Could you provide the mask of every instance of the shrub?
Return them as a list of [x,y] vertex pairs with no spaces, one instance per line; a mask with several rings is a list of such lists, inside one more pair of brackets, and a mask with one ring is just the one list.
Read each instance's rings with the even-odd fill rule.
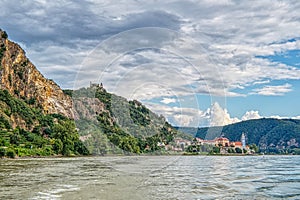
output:
[[6,149],[4,148],[0,148],[0,157],[4,157],[6,153]]
[[236,153],[242,153],[242,149],[241,149],[237,147],[235,149]]
[[235,150],[233,148],[229,148],[228,151],[228,153],[235,153]]
[[7,31],[2,31],[1,33],[1,37],[5,39],[9,38],[8,37],[7,33],[5,32]]
[[15,158],[16,154],[14,150],[15,149],[8,149],[6,155],[7,157],[11,158]]

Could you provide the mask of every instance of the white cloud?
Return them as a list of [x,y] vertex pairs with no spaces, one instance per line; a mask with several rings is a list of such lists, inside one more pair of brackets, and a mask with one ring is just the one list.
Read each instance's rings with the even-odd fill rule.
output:
[[267,96],[283,96],[284,94],[289,92],[292,91],[292,85],[291,85],[287,83],[283,85],[271,86],[265,86],[262,88],[252,90],[255,91],[251,94],[257,94]]
[[[220,1],[203,1],[199,2],[189,1],[180,2],[171,0],[163,2],[152,1],[142,2],[133,2],[121,1],[117,3],[109,1],[67,2],[62,3],[54,2],[44,3],[40,1],[31,3],[17,2],[19,6],[15,6],[16,2],[5,0],[0,3],[3,11],[0,16],[8,18],[2,25],[14,39],[25,44],[29,50],[28,55],[43,72],[43,66],[47,66],[47,73],[52,76],[51,78],[61,83],[62,87],[69,87],[71,82],[75,80],[75,74],[66,78],[61,76],[59,72],[55,72],[54,66],[61,66],[66,72],[77,69],[87,51],[91,50],[102,41],[123,31],[144,27],[159,27],[177,31],[177,35],[172,35],[168,39],[163,31],[152,35],[150,42],[158,47],[179,52],[178,56],[174,56],[165,63],[163,59],[157,60],[157,56],[152,55],[152,66],[172,66],[175,70],[185,72],[185,77],[190,77],[186,84],[200,85],[195,90],[195,92],[211,94],[219,96],[245,96],[232,90],[247,87],[253,84],[266,84],[262,80],[300,79],[300,70],[266,60],[254,56],[261,55],[274,55],[275,53],[300,48],[300,40],[288,40],[299,37],[300,28],[299,1],[265,1],[245,2],[241,3],[228,0]],[[137,33],[132,39],[128,38],[122,43],[117,42],[110,46],[108,54],[100,54],[97,59],[116,59],[120,54],[111,54],[117,50],[122,51],[124,46],[130,46],[135,43],[144,44],[150,40],[141,39]],[[175,63],[181,55],[194,65],[196,69],[184,71],[184,66]],[[86,73],[86,79],[94,79],[97,75],[93,69]],[[184,87],[178,81],[169,85],[173,90]],[[52,46],[58,50],[51,53],[40,49],[47,48]],[[115,83],[109,82],[104,85],[112,87]],[[88,84],[89,80],[79,82],[83,84]],[[98,74],[102,72],[103,68],[98,68]],[[68,55],[61,59],[57,59],[63,55]],[[199,81],[200,73],[203,81]]]
[[232,118],[228,112],[227,109],[223,109],[216,101],[211,107],[204,111],[198,109],[182,107],[172,107],[163,105],[153,104],[146,104],[150,109],[159,114],[163,114],[171,124],[178,126],[200,127],[211,126],[221,126],[230,124],[235,123],[241,121],[237,118]]
[[[159,2],[150,0],[146,2],[119,0],[121,1],[66,1],[62,2],[54,1],[36,1],[29,3],[25,1],[3,0],[0,4],[1,9],[0,18],[10,19],[1,21],[1,28],[7,31],[11,39],[21,43],[26,49],[28,56],[47,77],[56,81],[64,88],[71,88],[75,83],[75,88],[88,85],[90,81],[101,81],[109,91],[128,98],[134,98],[140,101],[165,97],[161,102],[166,104],[175,103],[171,96],[180,99],[193,94],[204,94],[212,96],[230,97],[245,96],[252,94],[268,96],[283,95],[293,90],[290,80],[300,80],[300,69],[296,67],[273,62],[258,56],[267,56],[300,48],[300,16],[299,12],[300,2],[296,0],[286,1],[245,1],[241,2],[228,0],[218,1],[178,1],[172,0]],[[227,110],[214,105],[211,109],[206,111],[183,109],[182,114],[178,115],[178,108],[163,109],[173,120],[182,124],[197,124],[192,116],[199,115],[203,122],[209,118],[212,124],[226,124],[236,120],[230,116]],[[283,85],[272,85],[276,80],[288,82]],[[249,111],[245,118],[255,117],[255,113]],[[251,92],[247,93],[253,86],[258,87]],[[148,27],[159,27],[152,29]]]
[[268,118],[282,119],[293,119],[300,120],[300,116],[295,116],[291,117],[283,116],[275,115],[273,115]]
[[210,126],[222,126],[238,122],[240,120],[237,118],[231,118],[229,113],[228,112],[226,108],[224,110],[216,101],[211,107],[211,108],[207,110],[207,113],[210,117]]
[[175,103],[176,101],[176,99],[172,98],[162,98],[164,99],[160,101],[165,104]]
[[147,107],[148,107],[153,111],[158,114],[163,114],[170,123],[176,126],[188,126],[192,127],[205,126],[209,125],[207,123],[208,116],[204,116],[206,115],[206,113],[198,109],[183,107],[171,107],[166,105],[162,105],[150,103],[146,103]]
[[253,110],[247,111],[240,119],[236,117],[231,117],[227,109],[220,106],[218,102],[214,102],[211,106],[204,111],[198,109],[182,107],[171,107],[166,105],[162,105],[154,104],[150,103],[146,104],[151,110],[159,114],[163,114],[170,123],[176,126],[183,127],[203,127],[224,126],[230,124],[248,120],[255,119],[265,118],[288,119],[288,118],[295,119],[300,119],[300,116],[289,117],[276,115],[270,116],[261,116],[258,111]]
[[258,111],[250,110],[252,111],[247,111],[242,117],[242,119],[243,121],[253,119],[257,119],[262,118],[259,114],[259,112]]

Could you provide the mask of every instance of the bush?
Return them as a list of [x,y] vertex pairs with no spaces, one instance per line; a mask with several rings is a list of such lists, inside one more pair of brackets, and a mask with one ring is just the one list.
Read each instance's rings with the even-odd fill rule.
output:
[[[5,32],[7,31],[2,31],[1,33],[1,37],[5,39],[9,38],[8,37],[7,33]],[[0,29],[0,31],[1,31],[1,30]]]
[[6,153],[6,149],[4,148],[0,148],[0,157],[4,157]]
[[235,149],[236,153],[242,153],[242,149],[241,149],[237,147]]
[[220,153],[220,147],[214,146],[212,152],[217,154]]
[[228,151],[228,153],[235,153],[235,150],[233,148],[229,148]]
[[15,158],[16,154],[14,150],[15,149],[9,149],[6,154],[7,157],[11,158]]

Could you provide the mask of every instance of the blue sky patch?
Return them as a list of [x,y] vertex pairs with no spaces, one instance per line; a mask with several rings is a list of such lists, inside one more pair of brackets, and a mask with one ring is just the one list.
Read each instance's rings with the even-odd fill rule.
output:
[[291,50],[284,52],[273,55],[267,56],[257,56],[258,58],[262,58],[270,60],[272,62],[280,63],[300,68],[300,50],[296,49],[298,50]]

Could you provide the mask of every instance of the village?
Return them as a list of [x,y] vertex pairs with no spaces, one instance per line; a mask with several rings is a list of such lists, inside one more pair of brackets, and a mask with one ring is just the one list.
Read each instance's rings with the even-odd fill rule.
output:
[[222,154],[253,154],[258,151],[257,150],[257,146],[253,147],[252,145],[246,145],[245,135],[243,132],[241,136],[241,141],[231,141],[227,138],[222,136],[223,137],[218,137],[212,140],[207,140],[196,137],[191,141],[186,139],[180,138],[175,138],[174,142],[175,143],[166,145],[163,143],[158,143],[158,147],[159,146],[163,148],[167,151],[181,152],[198,154],[199,153]]

